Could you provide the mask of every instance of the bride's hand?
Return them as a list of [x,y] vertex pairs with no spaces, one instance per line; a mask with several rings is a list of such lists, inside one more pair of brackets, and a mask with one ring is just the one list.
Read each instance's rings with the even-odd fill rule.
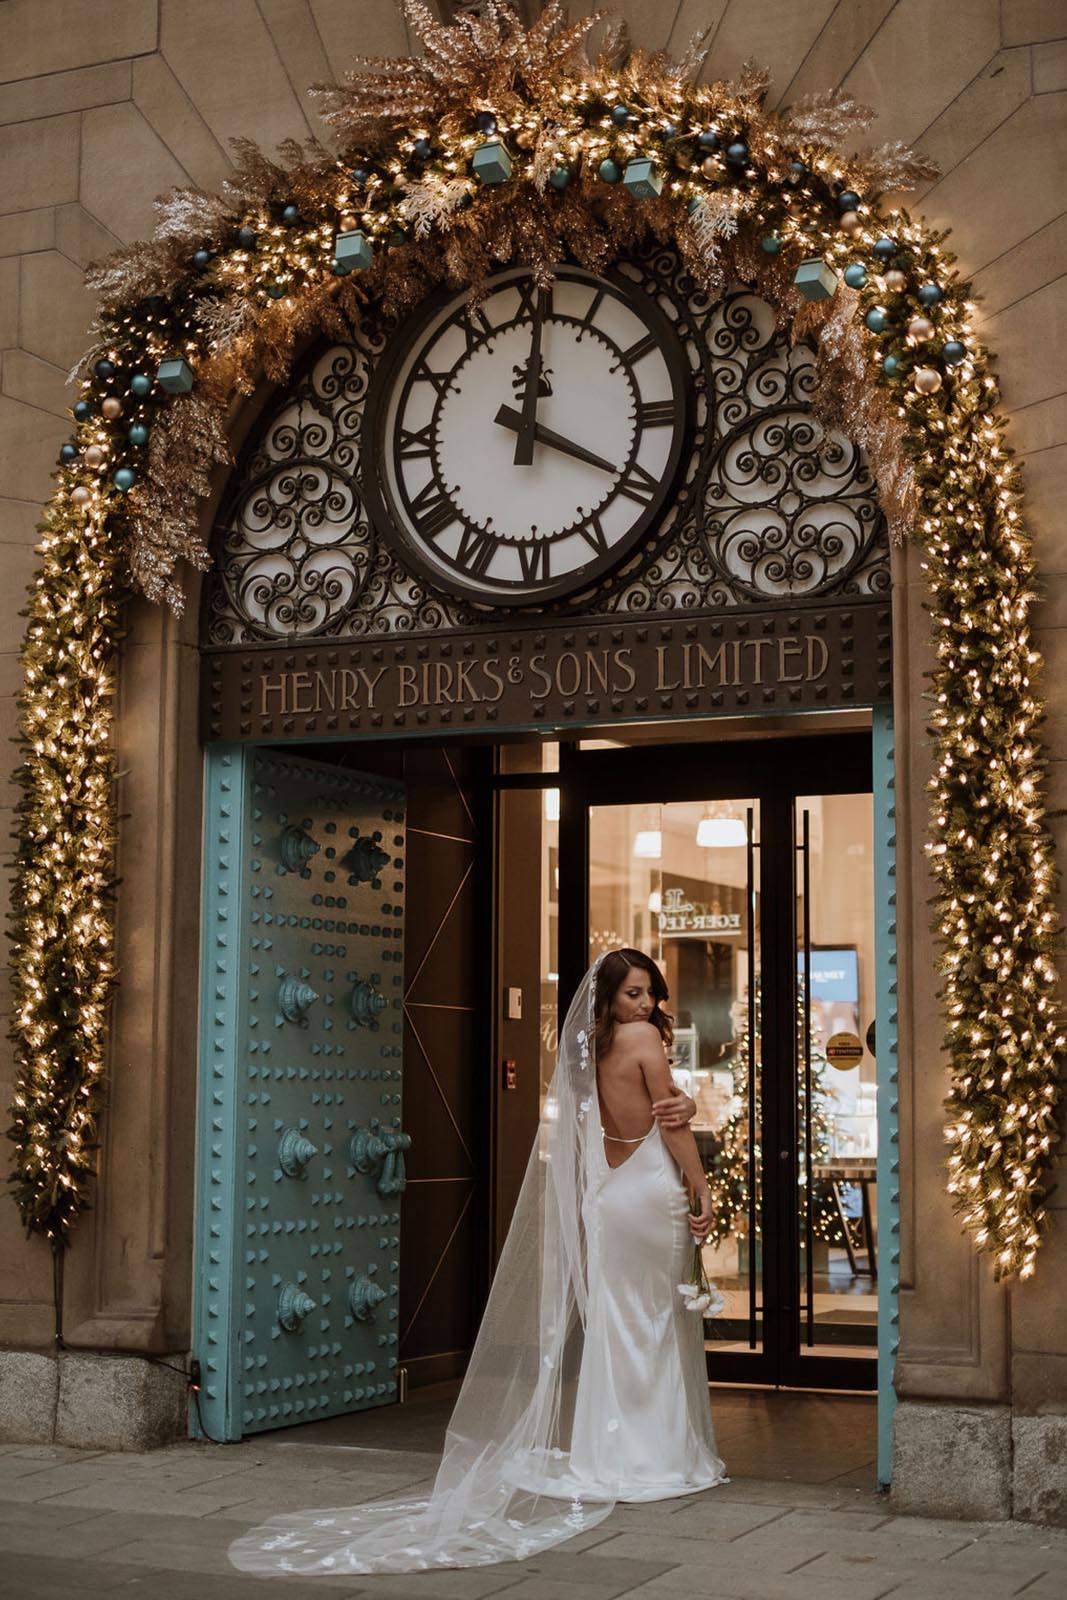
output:
[[675,1089],[671,1095],[654,1101],[651,1108],[654,1117],[663,1128],[681,1128],[687,1126],[696,1113],[696,1104],[692,1098],[679,1089]]
[[695,1240],[702,1242],[706,1237],[711,1225],[711,1198],[709,1189],[703,1189],[697,1197],[700,1208],[699,1213],[690,1213],[689,1220],[690,1229]]

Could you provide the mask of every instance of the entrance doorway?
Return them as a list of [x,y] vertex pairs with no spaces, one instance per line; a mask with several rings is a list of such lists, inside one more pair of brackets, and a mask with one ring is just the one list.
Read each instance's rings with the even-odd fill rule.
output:
[[[713,1229],[705,1250],[705,1266],[727,1298],[724,1313],[706,1326],[709,1378],[809,1388],[874,1389],[877,1383],[878,1307],[875,890],[871,736],[865,732],[627,748],[603,739],[501,752],[499,784],[501,1037],[501,1148],[497,1233],[502,1238],[516,1176],[507,1160],[508,1124],[527,1126],[536,1109],[520,1065],[537,1029],[542,1095],[551,1071],[556,1024],[589,961],[603,949],[631,944],[651,954],[666,972],[675,1022],[674,1077],[698,1102],[693,1127],[713,1191]],[[536,1023],[509,1015],[521,977],[536,961],[540,1001]],[[528,914],[538,891],[541,917]]]

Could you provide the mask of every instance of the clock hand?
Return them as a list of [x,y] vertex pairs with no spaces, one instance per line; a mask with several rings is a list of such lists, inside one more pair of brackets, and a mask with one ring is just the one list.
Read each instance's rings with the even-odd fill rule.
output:
[[537,403],[540,384],[542,360],[541,348],[543,323],[546,305],[546,297],[543,292],[538,294],[533,316],[531,351],[527,366],[520,427],[515,447],[514,464],[529,465],[533,463]]
[[[535,422],[532,436],[539,442],[614,475],[621,471],[617,465],[597,455],[562,435]],[[498,424],[521,434],[523,419],[519,411],[506,405],[501,405],[494,420]]]

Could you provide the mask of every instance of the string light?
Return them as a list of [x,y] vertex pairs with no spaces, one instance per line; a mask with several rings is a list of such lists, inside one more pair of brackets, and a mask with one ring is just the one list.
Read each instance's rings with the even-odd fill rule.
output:
[[[552,0],[528,34],[503,10],[451,30],[412,10],[426,49],[416,60],[370,64],[355,84],[323,92],[345,156],[296,158],[287,170],[246,147],[226,201],[181,190],[162,206],[156,241],[120,253],[91,277],[103,301],[100,342],[86,358],[76,428],[46,517],[23,654],[20,832],[13,894],[16,1196],[28,1227],[63,1242],[86,1198],[104,1085],[108,1008],[115,980],[111,916],[114,834],[112,711],[122,610],[130,585],[181,608],[178,557],[207,566],[195,519],[214,462],[226,457],[225,407],[261,374],[284,379],[298,338],[324,329],[342,338],[370,302],[403,311],[434,281],[478,278],[507,256],[546,276],[567,249],[596,269],[630,237],[672,239],[706,293],[723,280],[722,249],[794,318],[800,306],[790,276],[803,258],[817,257],[856,286],[835,293],[865,395],[877,394],[906,451],[910,521],[929,588],[933,646],[929,841],[948,1063],[948,1188],[963,1223],[1000,1277],[1032,1274],[1044,1222],[1043,1182],[1056,1141],[1060,1024],[1055,966],[1057,881],[1042,799],[1040,663],[1028,629],[1035,580],[1016,467],[1004,438],[997,384],[973,331],[976,307],[941,236],[899,210],[881,216],[866,197],[904,187],[927,170],[909,151],[845,159],[837,148],[860,113],[847,97],[824,96],[784,118],[763,111],[765,76],[698,86],[660,57],[636,62],[623,74],[584,64],[575,52],[590,19],[566,27]],[[472,159],[491,136],[508,150],[509,177],[482,185]],[[624,194],[627,163],[649,159],[662,186],[658,199]],[[196,379],[192,393],[166,394],[155,377],[162,363],[179,359]],[[353,273],[337,242],[359,233],[370,248],[370,267]],[[831,324],[823,322],[819,357],[827,374]]]

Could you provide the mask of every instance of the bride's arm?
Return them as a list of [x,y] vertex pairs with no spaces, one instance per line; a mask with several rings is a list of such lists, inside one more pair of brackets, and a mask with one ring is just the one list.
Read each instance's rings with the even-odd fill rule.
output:
[[[689,1126],[673,1127],[661,1122],[660,1129],[663,1140],[688,1183],[693,1197],[700,1203],[700,1216],[691,1218],[691,1227],[695,1237],[703,1238],[710,1224],[710,1193],[696,1141]],[[653,1101],[664,1099],[671,1092],[672,1082],[666,1055],[660,1035],[653,1024],[643,1024],[642,1031],[645,1035],[641,1042],[640,1064],[648,1093]]]

